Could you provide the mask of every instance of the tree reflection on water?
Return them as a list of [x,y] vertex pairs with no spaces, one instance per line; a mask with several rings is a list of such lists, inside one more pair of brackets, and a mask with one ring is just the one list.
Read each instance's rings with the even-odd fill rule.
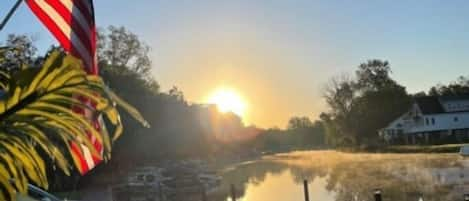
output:
[[[285,184],[284,189],[295,188],[295,191],[284,191],[297,193],[304,179],[313,184],[316,180],[324,180],[322,186],[315,185],[315,188],[322,188],[333,195],[331,199],[323,201],[372,200],[373,189],[380,188],[383,192],[383,201],[416,201],[422,195],[426,201],[462,200],[463,194],[469,192],[469,162],[459,158],[457,154],[354,154],[329,151],[313,151],[309,152],[296,152],[265,157],[261,160],[236,166],[223,172],[223,180],[221,188],[212,196],[216,200],[227,200],[230,184],[235,184],[237,188],[237,198],[243,198],[246,194],[257,191],[259,186],[271,182],[272,178],[288,176],[296,185],[290,185]],[[311,200],[315,200],[314,195],[318,189],[312,189],[310,185]],[[276,200],[270,195],[265,195],[268,200]]]

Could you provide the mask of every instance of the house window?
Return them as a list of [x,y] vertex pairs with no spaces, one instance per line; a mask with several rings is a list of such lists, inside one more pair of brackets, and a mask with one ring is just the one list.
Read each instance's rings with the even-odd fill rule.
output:
[[433,118],[431,119],[432,125],[435,125],[435,119]]
[[459,118],[458,120],[458,117],[454,117],[454,122],[458,122]]

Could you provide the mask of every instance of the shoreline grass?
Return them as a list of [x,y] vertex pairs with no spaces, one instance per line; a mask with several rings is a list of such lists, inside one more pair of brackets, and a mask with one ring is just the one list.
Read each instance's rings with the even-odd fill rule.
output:
[[458,153],[461,146],[468,145],[469,145],[469,144],[446,144],[444,145],[400,145],[388,146],[384,147],[381,149],[377,150],[377,152],[386,153]]

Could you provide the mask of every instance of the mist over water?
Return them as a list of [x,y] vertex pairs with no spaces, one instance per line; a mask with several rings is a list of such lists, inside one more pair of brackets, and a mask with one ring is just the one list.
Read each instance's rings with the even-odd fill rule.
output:
[[417,201],[421,195],[427,201],[463,200],[463,194],[469,192],[469,160],[465,160],[456,154],[356,154],[331,151],[308,151],[306,152],[294,152],[265,157],[260,160],[228,168],[223,173],[222,187],[211,196],[216,200],[229,200],[230,184],[234,184],[236,188],[236,194],[237,200],[246,201],[253,201],[266,200],[273,201],[296,200],[304,200],[303,187],[303,180],[307,179],[309,183],[310,200],[331,201],[342,201],[353,200],[362,201],[373,200],[373,191],[377,188],[382,189],[384,201]]

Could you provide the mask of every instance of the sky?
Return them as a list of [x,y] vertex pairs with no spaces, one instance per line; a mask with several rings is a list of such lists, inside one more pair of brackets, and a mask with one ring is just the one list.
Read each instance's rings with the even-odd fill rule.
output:
[[[327,110],[321,94],[326,83],[331,77],[342,74],[353,73],[359,64],[369,59],[383,59],[389,61],[393,72],[392,77],[407,88],[409,92],[427,91],[434,84],[450,82],[460,75],[469,75],[469,1],[460,0],[444,1],[369,0],[353,1],[325,0],[321,1],[305,0],[239,0],[235,1],[215,0],[95,0],[97,26],[104,27],[111,25],[124,26],[136,34],[152,47],[153,75],[164,91],[176,85],[191,103],[203,103],[212,92],[221,87],[235,89],[246,101],[247,109],[243,122],[261,127],[285,127],[289,118],[293,116],[307,116],[314,120],[323,111]],[[37,44],[42,51],[56,42],[23,4],[0,35],[0,42],[9,33],[34,35]],[[0,6],[0,16],[4,16],[15,0],[3,0]]]

